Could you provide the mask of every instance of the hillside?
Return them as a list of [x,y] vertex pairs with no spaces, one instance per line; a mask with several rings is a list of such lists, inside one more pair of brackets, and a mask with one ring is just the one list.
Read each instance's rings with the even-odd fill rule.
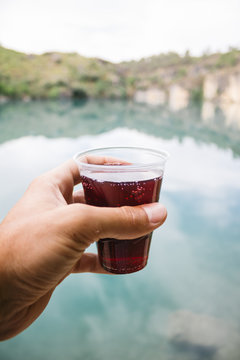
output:
[[63,53],[53,52],[40,55],[26,54],[0,47],[0,92],[1,98],[17,98],[26,99],[70,97],[77,98],[89,97],[94,98],[133,98],[138,102],[164,103],[168,98],[169,102],[173,93],[179,98],[183,97],[192,100],[201,100],[206,94],[206,80],[215,79],[215,91],[212,95],[212,99],[216,100],[226,89],[232,76],[240,74],[240,50],[232,49],[228,52],[223,54],[220,53],[193,57],[187,52],[184,57],[174,53],[162,54],[142,59],[138,61],[124,62],[116,64],[95,58],[87,58],[75,53]]

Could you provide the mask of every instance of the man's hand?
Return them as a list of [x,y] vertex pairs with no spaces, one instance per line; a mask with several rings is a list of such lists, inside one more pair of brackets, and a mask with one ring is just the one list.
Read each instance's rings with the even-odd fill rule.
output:
[[4,340],[14,336],[29,326],[42,312],[48,303],[55,288],[66,276],[73,272],[84,272],[107,273],[99,263],[97,255],[84,252],[92,243],[100,239],[113,237],[118,239],[135,238],[151,232],[165,221],[167,214],[166,210],[161,204],[152,204],[134,207],[107,208],[90,206],[84,203],[84,197],[82,192],[73,192],[74,186],[80,182],[79,170],[73,160],[66,163],[51,171],[36,178],[31,184],[22,198],[9,213],[0,225],[0,340]]

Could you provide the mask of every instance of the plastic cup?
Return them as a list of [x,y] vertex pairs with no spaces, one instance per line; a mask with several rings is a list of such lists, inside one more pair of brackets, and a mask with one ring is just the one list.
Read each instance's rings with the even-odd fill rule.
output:
[[[169,155],[166,151],[132,147],[112,147],[89,150],[85,152],[76,154],[74,159],[78,166],[80,172],[86,203],[90,205],[106,207],[135,206],[154,202],[158,202],[163,177],[165,162]],[[138,271],[144,268],[147,263],[152,234],[153,233],[134,239],[121,239],[121,240],[110,238],[101,239],[97,242],[98,254],[100,262],[103,268],[109,272],[117,274],[126,274]]]

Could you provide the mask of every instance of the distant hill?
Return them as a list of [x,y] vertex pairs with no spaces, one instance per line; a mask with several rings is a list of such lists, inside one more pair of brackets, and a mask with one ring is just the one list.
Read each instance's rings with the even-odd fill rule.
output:
[[124,62],[116,64],[96,58],[87,58],[75,53],[65,53],[53,52],[40,55],[27,54],[0,47],[0,95],[2,99],[8,98],[35,99],[70,97],[77,98],[89,97],[94,98],[132,98],[140,102],[163,103],[174,94],[178,97],[186,98],[195,101],[201,100],[203,96],[212,100],[216,100],[226,93],[226,89],[231,85],[232,77],[237,76],[235,84],[239,90],[239,103],[240,101],[240,77],[238,85],[238,76],[240,72],[240,50],[232,49],[226,53],[206,54],[200,57],[193,57],[188,52],[183,56],[173,52],[154,56],[136,61]]

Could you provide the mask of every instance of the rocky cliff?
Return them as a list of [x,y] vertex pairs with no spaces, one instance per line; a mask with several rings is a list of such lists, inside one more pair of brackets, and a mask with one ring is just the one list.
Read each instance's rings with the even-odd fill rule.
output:
[[179,111],[193,101],[205,101],[221,106],[225,109],[240,104],[240,50],[232,49],[228,53],[206,54],[200,57],[193,57],[187,52],[184,56],[174,53],[162,54],[138,61],[124,62],[115,64],[96,58],[87,58],[75,53],[48,53],[40,55],[26,54],[0,47],[0,98],[3,102],[8,98],[20,98],[26,101],[32,98],[54,98],[65,97],[82,98],[86,97],[99,98],[131,98],[138,103],[146,103],[152,106],[167,104],[174,111]]

